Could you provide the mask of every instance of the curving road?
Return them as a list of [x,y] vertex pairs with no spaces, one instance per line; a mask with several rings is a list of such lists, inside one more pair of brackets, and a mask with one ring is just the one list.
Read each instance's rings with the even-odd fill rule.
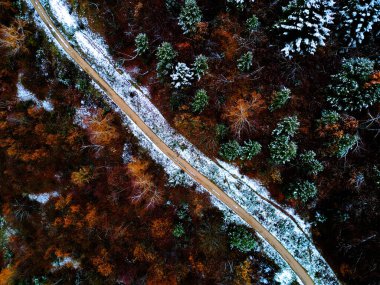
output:
[[183,159],[161,140],[142,120],[95,70],[77,53],[56,27],[39,1],[40,0],[31,0],[32,4],[43,21],[51,31],[53,35],[61,46],[86,73],[100,86],[109,97],[144,133],[163,153],[197,182],[244,220],[272,246],[282,257],[289,265],[298,276],[304,284],[310,285],[314,283],[306,271],[277,239],[253,217],[223,191],[219,188],[206,177],[200,173],[185,160]]

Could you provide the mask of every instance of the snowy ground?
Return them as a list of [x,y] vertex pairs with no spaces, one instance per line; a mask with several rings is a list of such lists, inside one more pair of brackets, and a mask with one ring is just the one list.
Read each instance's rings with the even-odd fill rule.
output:
[[[326,285],[339,283],[334,273],[312,243],[309,231],[309,225],[291,211],[296,223],[280,210],[273,206],[274,201],[268,202],[262,199],[262,197],[270,198],[268,191],[257,182],[241,175],[237,169],[231,165],[221,162],[216,163],[205,156],[183,137],[172,128],[156,108],[149,100],[149,93],[146,88],[139,88],[131,84],[132,79],[130,75],[125,72],[119,73],[122,68],[110,58],[107,46],[101,37],[87,29],[79,29],[79,20],[87,26],[86,19],[79,19],[77,15],[71,14],[66,2],[62,0],[44,0],[43,2],[46,8],[56,21],[60,23],[61,31],[71,39],[71,43],[75,48],[140,117],[164,142],[190,163],[200,172],[211,180],[222,189],[251,214],[278,239],[308,272],[316,284]],[[163,166],[168,175],[169,179],[173,183],[180,178],[178,167],[160,151],[122,111],[98,88],[103,93],[105,98],[110,104],[122,117],[125,123],[132,131],[139,140],[140,145],[149,151],[153,159]],[[264,239],[262,250],[282,268],[275,278],[282,284],[288,284],[297,279],[288,265],[281,257]],[[225,213],[226,222],[234,221],[242,224],[242,220],[214,197],[211,198],[212,202]],[[47,28],[35,12],[33,17],[38,26],[45,31],[51,41],[64,53]],[[195,184],[188,176],[184,181],[189,185]],[[196,185],[200,191],[205,191],[201,186]],[[33,9],[29,1],[25,0],[29,7]],[[94,86],[98,86],[93,81]],[[134,96],[129,95],[134,92]]]
[[52,103],[48,100],[40,100],[31,92],[24,87],[20,81],[19,81],[17,85],[17,97],[20,101],[24,101],[24,102],[28,101],[32,101],[38,108],[42,108],[49,112],[53,111],[54,108],[53,107]]

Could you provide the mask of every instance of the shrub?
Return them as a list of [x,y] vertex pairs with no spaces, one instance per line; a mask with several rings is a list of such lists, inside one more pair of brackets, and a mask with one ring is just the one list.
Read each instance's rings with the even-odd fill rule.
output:
[[342,158],[346,156],[351,149],[358,143],[359,139],[360,138],[356,135],[344,134],[343,136],[336,141],[334,145],[335,147],[335,154],[338,158]]
[[196,92],[194,100],[192,103],[192,108],[193,112],[202,112],[207,105],[208,105],[209,97],[204,89],[201,89]]
[[248,51],[250,52],[248,52],[244,54],[238,59],[237,64],[238,69],[242,72],[247,72],[251,69],[252,65],[253,56],[252,52]]
[[326,38],[330,33],[328,26],[333,23],[333,12],[334,0],[291,0],[287,6],[283,8],[284,18],[275,26],[280,32],[285,45],[282,51],[287,57],[291,58],[295,54],[314,54],[318,46],[324,46]]
[[157,70],[158,77],[162,77],[167,75],[171,72],[173,68],[173,64],[174,60],[177,55],[176,51],[173,48],[171,44],[167,42],[163,42],[158,48],[156,53],[157,59],[158,61],[156,70]]
[[275,92],[270,106],[269,105],[269,110],[272,112],[280,108],[286,104],[289,100],[291,97],[291,91],[289,88],[283,87],[279,90],[280,91]]
[[197,24],[202,21],[202,16],[201,11],[197,4],[195,0],[185,0],[184,6],[182,7],[178,20],[179,20],[179,24],[183,30],[184,34],[193,34],[196,32],[197,28]]
[[147,35],[144,33],[140,33],[136,36],[135,40],[135,44],[136,48],[135,50],[137,54],[137,55],[141,55],[148,51],[149,47],[149,44]]
[[193,80],[193,73],[189,67],[184,63],[179,62],[175,67],[174,72],[170,75],[172,80],[172,84],[174,88],[178,89],[182,89],[191,85],[191,81]]
[[284,164],[292,160],[296,156],[297,152],[297,144],[290,140],[291,139],[287,136],[280,136],[270,143],[269,148],[271,159],[271,161],[275,164]]
[[246,24],[247,28],[250,33],[257,31],[260,25],[259,19],[258,19],[256,15],[252,15],[251,17],[247,19]]
[[241,252],[245,253],[250,251],[254,249],[255,245],[255,240],[254,242],[253,236],[245,227],[241,226],[236,226],[236,225],[232,227],[231,228],[228,235],[229,235],[230,246],[233,250],[235,248]]
[[292,116],[290,117],[286,117],[281,120],[277,125],[277,127],[273,130],[272,135],[277,136],[286,136],[290,137],[294,136],[296,132],[297,132],[300,125],[299,120],[298,122],[297,116]]
[[201,77],[206,74],[206,72],[208,69],[207,57],[203,55],[198,55],[195,60],[193,66],[193,71],[195,76],[199,81]]
[[219,153],[223,158],[229,161],[232,161],[236,159],[241,155],[241,151],[242,151],[241,147],[237,141],[233,140],[223,144],[221,146]]
[[315,158],[316,156],[315,152],[310,150],[311,151],[306,151],[299,156],[299,166],[302,170],[308,174],[312,175],[316,175],[324,169],[323,165]]
[[380,101],[380,84],[376,82],[373,84],[368,84],[371,74],[374,73],[374,61],[366,58],[353,58],[343,61],[342,67],[342,71],[338,74],[332,76],[332,83],[329,87],[330,94],[327,98],[327,100],[331,105],[339,110],[348,111],[360,111],[373,105]]
[[298,199],[304,203],[313,198],[316,197],[317,193],[317,188],[314,183],[306,180],[305,181],[301,180],[299,180],[298,182],[292,183],[288,186],[288,190],[290,194],[290,197],[297,199]]
[[241,147],[241,152],[240,159],[243,160],[250,160],[255,156],[260,153],[262,148],[261,144],[255,141],[254,141],[249,140],[244,142],[244,146]]
[[350,47],[356,47],[357,44],[361,44],[366,36],[372,29],[375,23],[380,22],[380,1],[376,0],[368,1],[352,0],[348,0],[350,1],[345,1],[346,5],[341,9],[340,13],[342,17],[342,21],[341,28],[344,34],[344,39]]

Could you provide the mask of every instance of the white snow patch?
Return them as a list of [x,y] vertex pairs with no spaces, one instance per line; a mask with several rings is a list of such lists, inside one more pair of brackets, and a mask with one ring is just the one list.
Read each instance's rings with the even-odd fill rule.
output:
[[80,262],[77,261],[71,257],[63,257],[65,258],[60,258],[52,263],[52,271],[59,269],[60,267],[72,265],[71,266],[76,269],[80,267]]
[[38,108],[42,108],[49,112],[53,111],[55,109],[54,108],[51,102],[47,100],[39,100],[33,93],[28,90],[22,85],[20,81],[19,81],[17,85],[17,98],[21,101],[25,102],[30,101],[34,102]]
[[50,199],[54,197],[58,197],[59,196],[58,192],[54,192],[56,191],[53,192],[37,194],[28,194],[29,199],[39,202],[41,204],[46,204]]

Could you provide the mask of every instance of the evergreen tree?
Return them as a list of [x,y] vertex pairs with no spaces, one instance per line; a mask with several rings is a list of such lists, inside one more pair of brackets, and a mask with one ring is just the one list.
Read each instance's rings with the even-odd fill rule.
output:
[[175,226],[173,230],[173,236],[177,238],[178,238],[182,237],[185,233],[185,230],[182,224],[180,223],[176,225]]
[[308,174],[312,175],[316,175],[324,169],[323,165],[316,159],[316,154],[315,152],[310,150],[311,151],[306,151],[299,156],[299,167],[300,169]]
[[344,34],[344,38],[348,45],[352,47],[356,47],[356,45],[362,43],[366,35],[372,31],[374,24],[380,21],[380,0],[370,0],[366,1],[358,0],[348,0],[343,7],[340,12],[342,19],[341,29]]
[[304,203],[317,196],[317,188],[314,183],[307,180],[303,181],[304,180],[299,180],[298,182],[292,183],[288,186],[288,191],[290,192],[290,196],[293,198],[298,199]]
[[228,133],[228,127],[226,125],[222,124],[217,124],[215,130],[217,138],[220,140],[224,139],[225,137]]
[[258,17],[256,15],[252,15],[251,17],[247,19],[246,24],[246,26],[249,32],[252,33],[258,30],[260,23]]
[[233,140],[223,144],[221,146],[219,153],[223,158],[229,161],[232,161],[236,159],[240,156],[242,151],[241,147],[237,141]]
[[330,33],[328,26],[333,23],[333,18],[334,0],[291,0],[287,7],[283,8],[284,17],[276,26],[281,33],[281,37],[285,44],[284,48],[282,50],[287,57],[291,58],[295,54],[314,54],[318,46],[324,46],[326,39]]
[[159,77],[163,77],[167,75],[171,72],[173,68],[173,64],[174,60],[177,55],[176,51],[173,48],[171,44],[167,42],[163,42],[158,48],[156,54],[158,63],[157,64],[157,68],[156,68],[158,76]]
[[335,142],[334,144],[335,154],[338,158],[341,158],[346,157],[346,156],[351,149],[353,148],[358,144],[359,138],[357,135],[344,134],[343,136],[336,141]]
[[248,52],[244,54],[238,59],[237,64],[238,69],[242,72],[247,72],[251,69],[252,65],[253,56],[252,52],[248,51],[250,52]]
[[290,161],[296,157],[297,151],[297,144],[290,140],[291,139],[287,136],[280,136],[270,143],[269,148],[271,159],[271,161],[275,164],[284,164]]
[[196,92],[194,100],[192,103],[192,108],[193,112],[199,113],[203,111],[204,109],[208,104],[209,98],[206,91],[203,89],[201,89]]
[[353,58],[342,61],[342,71],[338,74],[332,76],[332,83],[329,87],[329,93],[327,100],[331,105],[339,110],[348,111],[360,111],[369,107],[380,101],[380,86],[379,82],[371,83],[371,76],[374,72],[374,61],[366,58]]
[[272,112],[280,108],[286,104],[290,99],[291,97],[291,91],[289,88],[283,87],[279,90],[280,91],[275,92],[270,106],[269,105],[269,110]]
[[229,231],[229,235],[230,245],[232,249],[236,248],[238,250],[243,253],[248,252],[254,249],[256,243],[255,242],[253,238],[253,236],[245,227],[241,226],[236,226],[231,227]]
[[241,152],[240,159],[243,160],[250,160],[255,156],[260,153],[262,148],[261,144],[255,141],[254,141],[249,140],[244,142],[244,146],[241,147]]
[[197,28],[197,24],[202,21],[202,16],[201,11],[196,2],[196,0],[185,0],[184,6],[182,7],[178,20],[184,34],[193,34],[196,32]]
[[172,80],[172,84],[174,88],[178,89],[182,89],[186,87],[191,86],[191,82],[193,79],[193,73],[189,67],[184,63],[179,62],[175,67],[174,72],[170,75]]
[[207,57],[203,55],[198,55],[195,60],[193,66],[193,70],[194,74],[198,81],[204,75],[205,75],[208,69]]
[[137,54],[137,55],[141,55],[147,52],[149,48],[149,43],[147,35],[144,33],[140,33],[136,36],[135,40],[135,44],[136,48],[135,50]]
[[323,110],[322,113],[321,119],[318,120],[318,124],[322,126],[332,125],[338,123],[340,119],[340,115],[338,112],[331,110]]
[[289,116],[291,117],[286,117],[281,120],[277,125],[277,127],[273,130],[272,135],[277,136],[286,136],[290,137],[294,136],[296,132],[297,132],[300,125],[297,116]]

